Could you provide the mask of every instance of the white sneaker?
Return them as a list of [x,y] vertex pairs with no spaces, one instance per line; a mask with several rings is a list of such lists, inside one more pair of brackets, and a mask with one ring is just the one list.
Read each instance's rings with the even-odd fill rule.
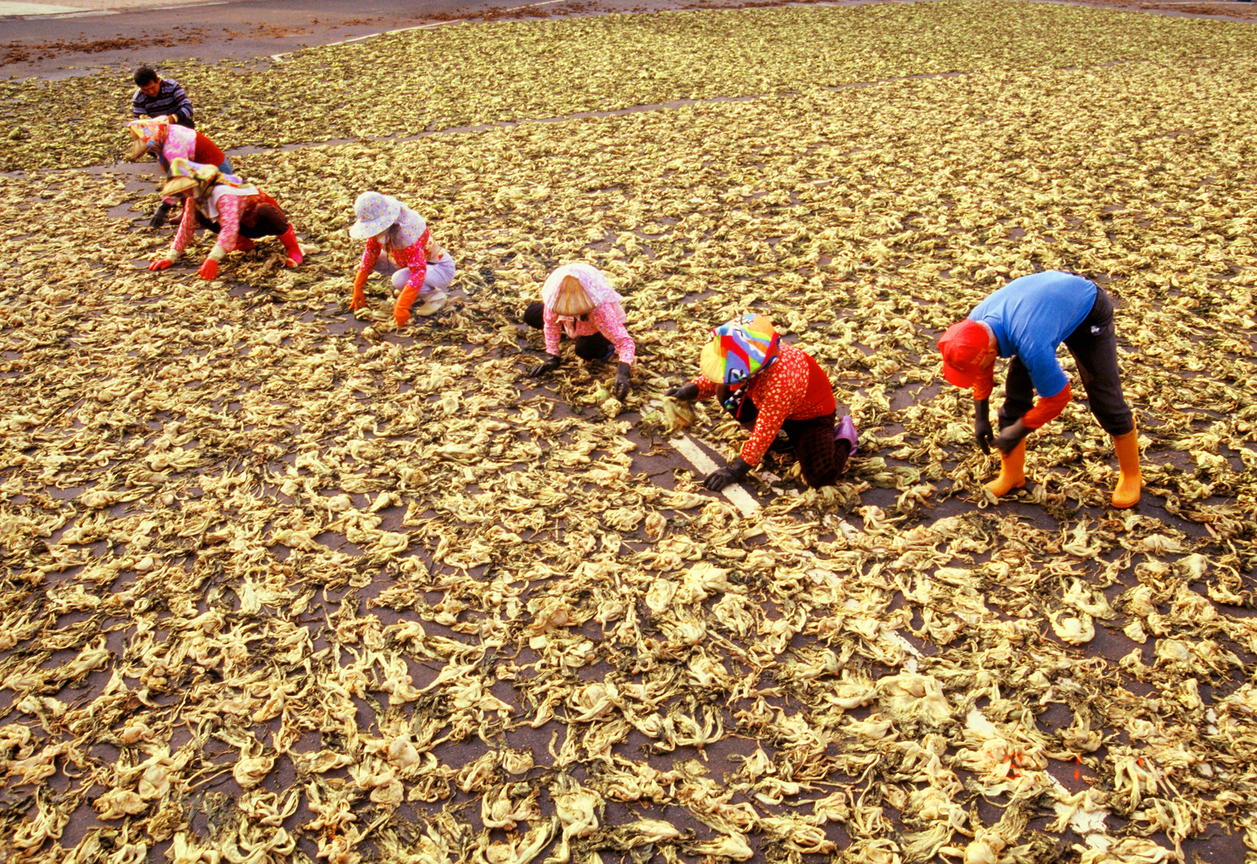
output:
[[426,295],[421,295],[422,305],[414,311],[414,314],[421,317],[428,317],[433,315],[440,311],[444,306],[448,296],[442,291],[436,290]]

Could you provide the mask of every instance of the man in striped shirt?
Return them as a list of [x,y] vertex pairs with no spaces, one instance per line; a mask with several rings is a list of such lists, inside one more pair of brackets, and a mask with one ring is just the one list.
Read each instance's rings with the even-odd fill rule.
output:
[[151,67],[141,66],[134,74],[134,81],[138,88],[133,97],[133,115],[137,118],[144,116],[156,118],[167,117],[170,123],[195,128],[192,104],[181,85],[172,79],[161,79]]

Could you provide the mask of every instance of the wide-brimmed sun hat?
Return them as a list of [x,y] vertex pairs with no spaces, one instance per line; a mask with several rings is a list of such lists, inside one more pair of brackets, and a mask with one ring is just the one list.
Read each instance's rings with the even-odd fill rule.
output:
[[357,221],[349,228],[349,233],[352,238],[358,240],[365,240],[381,234],[397,222],[403,206],[398,199],[376,192],[364,192],[355,200],[354,209]]
[[703,349],[700,355],[700,371],[709,380],[736,388],[771,365],[779,356],[779,336],[769,319],[764,316],[747,314],[734,319],[714,329],[712,339]]

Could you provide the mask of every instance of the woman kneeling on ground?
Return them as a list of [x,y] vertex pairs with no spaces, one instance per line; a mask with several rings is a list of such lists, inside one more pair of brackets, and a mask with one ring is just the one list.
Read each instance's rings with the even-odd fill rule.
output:
[[434,241],[424,219],[397,199],[377,192],[363,192],[354,203],[356,222],[348,229],[352,239],[367,241],[355,278],[350,310],[355,311],[365,305],[364,286],[381,253],[386,251],[399,268],[392,276],[392,284],[399,292],[392,315],[398,328],[410,321],[410,309],[416,298],[423,302],[414,314],[424,317],[436,314],[445,304],[447,297],[443,290],[450,285],[456,274],[454,263],[447,251]]
[[851,456],[857,452],[857,430],[850,415],[835,425],[837,406],[829,379],[814,358],[798,348],[779,345],[779,336],[768,319],[759,315],[744,315],[716,328],[700,356],[700,376],[685,385],[669,389],[665,395],[688,401],[717,397],[725,409],[744,426],[751,426],[751,434],[738,457],[706,478],[704,485],[715,492],[744,479],[749,470],[758,465],[780,431],[785,430],[799,464],[804,482],[812,489],[835,484]]
[[186,199],[182,217],[169,253],[151,263],[149,269],[154,271],[169,268],[189,244],[198,223],[218,235],[217,241],[199,270],[201,278],[211,280],[217,278],[218,264],[229,251],[247,251],[254,248],[253,239],[277,235],[286,252],[286,264],[291,267],[300,264],[304,257],[294,231],[277,202],[270,196],[215,167],[177,158],[170,165],[171,178],[162,189],[163,195],[182,195]]
[[559,267],[550,274],[542,288],[542,300],[529,305],[524,313],[524,320],[531,328],[543,330],[547,358],[529,373],[531,377],[542,377],[560,366],[560,325],[574,344],[576,356],[588,361],[607,361],[614,354],[618,359],[617,373],[612,392],[617,399],[623,400],[630,390],[629,376],[635,357],[635,344],[624,326],[626,317],[621,304],[622,299],[601,271],[589,264],[576,262]]
[[[155,155],[164,175],[168,173],[172,162],[178,158],[201,164],[216,166],[220,172],[230,175],[234,173],[229,160],[221,149],[205,135],[185,126],[171,124],[168,118],[148,118],[132,121],[126,125],[132,136],[131,162],[139,162],[148,152]],[[165,197],[149,223],[149,227],[156,228],[163,224],[176,199],[172,197]]]

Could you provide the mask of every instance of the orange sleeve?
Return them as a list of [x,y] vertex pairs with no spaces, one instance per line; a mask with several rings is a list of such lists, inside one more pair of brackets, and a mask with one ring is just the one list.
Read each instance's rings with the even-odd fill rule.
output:
[[978,379],[974,381],[973,392],[975,401],[983,401],[988,399],[993,391],[994,379],[994,365],[980,373]]
[[716,396],[718,385],[714,382],[704,376],[700,375],[693,382],[698,386],[698,399],[703,400]]
[[1050,397],[1039,398],[1031,410],[1020,419],[1024,426],[1030,429],[1037,429],[1057,417],[1072,398],[1072,389],[1067,380],[1065,387],[1058,393]]

